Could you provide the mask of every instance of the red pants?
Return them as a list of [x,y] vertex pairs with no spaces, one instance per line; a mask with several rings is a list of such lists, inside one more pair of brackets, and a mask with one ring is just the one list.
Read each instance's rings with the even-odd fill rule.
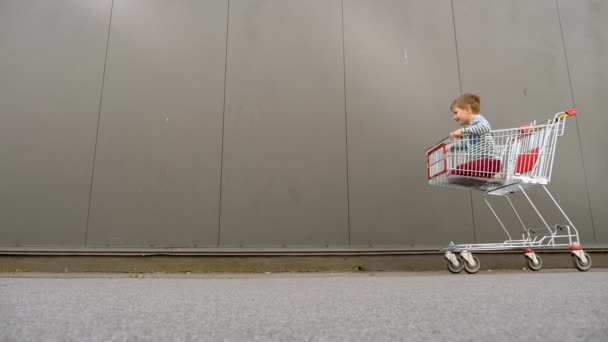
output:
[[458,165],[456,168],[450,171],[450,175],[455,175],[471,177],[486,178],[492,178],[494,174],[500,171],[501,167],[501,161],[494,159],[480,159]]

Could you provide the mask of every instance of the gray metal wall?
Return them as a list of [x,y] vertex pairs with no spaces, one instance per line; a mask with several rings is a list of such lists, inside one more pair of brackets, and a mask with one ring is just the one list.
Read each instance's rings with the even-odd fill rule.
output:
[[[424,151],[455,127],[448,110],[450,101],[462,92],[476,92],[482,96],[482,110],[496,128],[516,126],[576,105],[580,114],[568,123],[566,134],[559,142],[552,189],[581,232],[584,244],[608,244],[608,187],[601,176],[608,167],[608,117],[601,110],[608,91],[608,4],[599,0],[486,1],[362,0],[86,0],[1,0],[0,5],[0,246],[88,248],[121,247],[308,247],[320,249],[376,247],[425,248],[451,241],[492,241],[503,237],[478,193],[426,186]],[[539,193],[540,207],[552,210]]]

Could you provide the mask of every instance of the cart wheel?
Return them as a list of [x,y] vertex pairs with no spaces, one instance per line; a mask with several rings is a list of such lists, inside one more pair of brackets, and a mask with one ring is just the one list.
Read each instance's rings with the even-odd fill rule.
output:
[[587,262],[586,264],[582,263],[581,259],[577,256],[576,255],[572,255],[574,266],[580,271],[586,271],[590,269],[592,264],[592,262],[591,258],[588,253],[584,252],[585,257],[587,258]]
[[458,266],[454,266],[448,259],[447,265],[448,269],[451,273],[456,274],[461,273],[465,266],[465,261],[460,257],[458,257],[458,258],[460,265]]
[[531,258],[527,258],[526,256],[528,268],[533,271],[538,271],[541,269],[543,265],[542,260],[540,256],[536,255],[537,261],[536,265]]
[[474,256],[473,257],[474,261],[475,259],[476,264],[475,266],[471,266],[468,262],[464,261],[464,268],[466,272],[470,274],[474,274],[478,272],[480,269],[481,264],[480,263],[478,258]]

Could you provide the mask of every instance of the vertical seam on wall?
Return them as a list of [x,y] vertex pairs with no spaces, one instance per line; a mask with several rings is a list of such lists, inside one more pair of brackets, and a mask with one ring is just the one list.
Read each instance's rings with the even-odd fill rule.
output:
[[221,142],[220,159],[220,168],[219,191],[219,197],[218,220],[218,228],[217,243],[218,247],[220,246],[221,230],[222,206],[222,195],[223,173],[224,144],[225,121],[226,101],[227,77],[228,40],[229,30],[229,20],[230,0],[227,0],[227,17],[226,30],[225,53],[224,95],[223,101],[222,118]]
[[[591,208],[591,203],[587,173],[584,161],[580,129],[578,124],[578,120],[574,120],[577,132],[577,137],[579,145],[579,152],[581,156],[581,161],[582,165],[588,203],[589,211],[591,218],[591,223],[594,240],[597,243],[597,238],[596,234],[592,206]],[[576,107],[574,99],[574,95],[570,70],[567,54],[565,40],[559,7],[557,0],[555,0],[555,4],[557,15],[560,31],[566,66],[570,89],[572,105]]]
[[350,212],[350,191],[349,168],[349,159],[348,136],[348,130],[347,107],[346,80],[346,68],[345,45],[344,18],[344,0],[341,1],[342,27],[342,41],[343,63],[344,105],[345,131],[346,151],[346,184],[347,206],[347,224],[348,240],[348,244],[351,245],[351,235]]
[[94,175],[95,171],[97,148],[98,141],[99,137],[99,133],[101,110],[102,106],[106,71],[108,57],[109,43],[113,11],[114,0],[112,0],[111,3],[110,13],[108,27],[106,46],[104,65],[102,75],[101,91],[98,110],[98,117],[96,130],[96,134],[94,146],[90,185],[90,189],[87,213],[87,217],[85,231],[84,245],[86,248],[88,241],[88,237],[90,221],[93,186]]
[[[456,29],[455,18],[455,14],[453,0],[451,0],[451,5],[453,24],[454,39],[455,45],[455,50],[457,66],[458,75],[459,87],[460,94],[462,94],[462,85],[460,65]],[[469,190],[469,195],[471,211],[471,215],[473,228],[473,238],[475,242],[477,242],[476,231],[476,225],[474,211],[473,194],[473,190]]]
[[455,46],[456,58],[458,75],[459,87],[460,92],[462,95],[462,89],[461,74],[459,58],[458,47],[456,31],[455,18],[453,0],[451,0],[452,17],[453,21],[453,27]]

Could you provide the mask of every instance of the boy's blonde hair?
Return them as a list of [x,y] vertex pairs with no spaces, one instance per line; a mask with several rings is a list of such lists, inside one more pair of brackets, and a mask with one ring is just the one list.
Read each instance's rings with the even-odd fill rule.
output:
[[470,106],[471,110],[474,114],[478,114],[480,110],[480,97],[474,94],[466,93],[453,100],[451,105],[450,110],[452,110],[456,107],[464,109],[466,106]]

